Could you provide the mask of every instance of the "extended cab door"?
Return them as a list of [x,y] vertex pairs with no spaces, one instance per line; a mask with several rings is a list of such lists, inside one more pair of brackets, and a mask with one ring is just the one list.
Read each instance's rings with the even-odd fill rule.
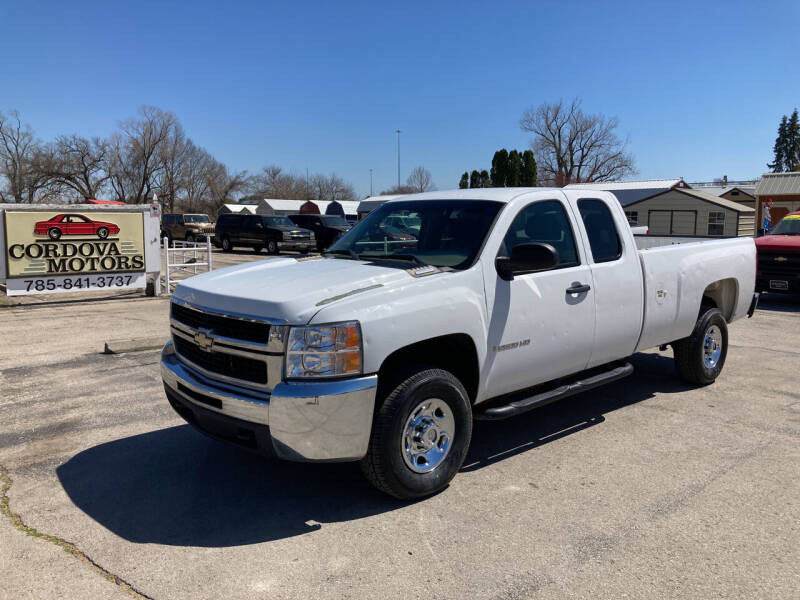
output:
[[643,281],[641,265],[633,236],[622,209],[617,200],[603,195],[576,190],[567,192],[568,199],[580,216],[581,235],[594,283],[594,299],[596,314],[595,341],[588,367],[598,366],[631,355],[637,344],[643,323]]
[[486,396],[495,396],[522,389],[585,369],[591,355],[595,327],[594,294],[591,270],[586,262],[574,213],[562,195],[555,193],[548,198],[527,203],[517,210],[510,224],[502,218],[496,227],[504,227],[505,232],[496,254],[507,255],[516,244],[537,242],[551,244],[558,252],[559,262],[555,268],[547,271],[517,276],[511,281],[501,280],[491,262],[485,268],[487,307],[489,313],[486,379]]

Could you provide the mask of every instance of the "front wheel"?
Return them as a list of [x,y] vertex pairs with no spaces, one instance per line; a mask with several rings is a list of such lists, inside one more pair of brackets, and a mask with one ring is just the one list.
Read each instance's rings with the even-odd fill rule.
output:
[[275,240],[269,240],[266,245],[268,254],[275,255],[279,254],[279,250],[277,244]]
[[469,397],[460,381],[449,372],[439,369],[419,368],[393,388],[377,408],[367,454],[361,461],[362,472],[373,485],[383,492],[400,499],[418,498],[438,492],[447,486],[461,467],[471,440],[472,426],[472,412]]
[[222,248],[224,252],[228,252],[232,251],[233,247],[232,248],[231,242],[228,236],[224,236],[222,240]]
[[101,239],[105,239],[108,237],[109,233],[109,229],[105,227],[101,227],[97,229],[97,236]]
[[720,310],[712,307],[701,314],[691,335],[673,344],[674,358],[676,367],[679,377],[688,383],[702,386],[712,384],[720,374],[725,362],[727,352],[728,340],[727,324]]
[[60,229],[53,227],[48,230],[48,237],[53,240],[57,240],[61,237],[62,233]]

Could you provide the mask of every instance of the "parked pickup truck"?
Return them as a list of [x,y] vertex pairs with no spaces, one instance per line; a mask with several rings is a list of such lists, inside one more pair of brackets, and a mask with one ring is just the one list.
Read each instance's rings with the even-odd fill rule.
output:
[[758,258],[756,285],[757,291],[785,293],[800,293],[800,212],[793,212],[786,215],[767,236],[760,237],[755,240]]
[[[321,256],[275,259],[210,272],[180,282],[172,296],[171,340],[163,349],[161,367],[167,397],[179,416],[210,436],[292,461],[360,461],[365,476],[379,489],[398,498],[421,497],[443,489],[460,469],[470,443],[473,420],[509,417],[631,374],[632,366],[625,359],[637,351],[671,344],[679,377],[695,385],[710,385],[721,373],[728,348],[727,324],[753,312],[756,259],[753,239],[735,238],[638,250],[621,206],[611,193],[576,189],[510,188],[425,193],[389,201],[363,219]],[[384,225],[399,219],[415,223],[413,236],[390,237]]]

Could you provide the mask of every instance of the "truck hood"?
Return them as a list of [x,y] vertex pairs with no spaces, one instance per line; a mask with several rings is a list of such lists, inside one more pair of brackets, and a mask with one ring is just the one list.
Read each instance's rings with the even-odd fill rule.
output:
[[316,312],[338,300],[357,294],[366,295],[377,289],[402,285],[415,279],[405,269],[395,266],[387,266],[376,263],[343,259],[309,259],[282,258],[262,261],[226,268],[195,276],[179,283],[174,292],[174,297],[199,306],[222,312],[235,313],[301,324],[308,323]]
[[800,252],[800,236],[792,235],[768,235],[755,239],[757,250],[774,251],[795,251]]

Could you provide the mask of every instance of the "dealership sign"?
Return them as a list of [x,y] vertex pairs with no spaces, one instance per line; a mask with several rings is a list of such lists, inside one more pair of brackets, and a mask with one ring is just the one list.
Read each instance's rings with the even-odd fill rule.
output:
[[85,212],[71,211],[57,212],[5,211],[7,277],[7,295],[116,288],[145,287],[145,274],[143,212]]

